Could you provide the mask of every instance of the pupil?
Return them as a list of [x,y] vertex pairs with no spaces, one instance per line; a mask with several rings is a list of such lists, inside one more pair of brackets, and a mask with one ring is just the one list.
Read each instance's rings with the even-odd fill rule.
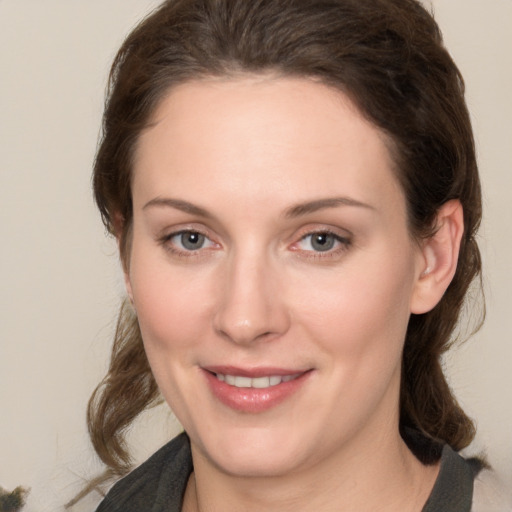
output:
[[331,249],[334,245],[334,238],[332,235],[325,233],[321,233],[313,236],[312,243],[313,248],[318,251],[326,251]]

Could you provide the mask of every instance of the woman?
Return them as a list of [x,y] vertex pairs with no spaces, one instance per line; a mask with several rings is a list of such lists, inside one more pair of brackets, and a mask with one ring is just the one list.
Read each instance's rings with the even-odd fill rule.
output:
[[109,373],[90,401],[89,426],[95,449],[114,474],[127,473],[129,460],[122,433],[142,410],[158,401],[160,391],[186,431],[113,487],[97,511],[185,510],[295,510],[470,511],[473,498],[473,481],[482,464],[456,454],[474,438],[474,426],[450,392],[439,359],[449,346],[469,284],[480,274],[480,255],[474,238],[481,218],[481,198],[472,134],[459,72],[443,46],[438,26],[416,0],[173,0],[164,3],[132,32],[114,60],[101,140],[94,171],[94,193],[106,227],[118,240],[130,304],[122,307]]

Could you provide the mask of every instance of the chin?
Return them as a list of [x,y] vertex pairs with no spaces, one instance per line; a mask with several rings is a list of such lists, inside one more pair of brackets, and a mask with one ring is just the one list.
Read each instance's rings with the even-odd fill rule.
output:
[[[206,439],[196,444],[201,454],[224,473],[240,477],[274,477],[289,474],[302,465],[305,455],[300,448],[303,444],[294,439],[268,428],[241,428],[236,431],[219,435],[212,439]],[[192,444],[195,444],[191,437]]]
[[250,454],[243,450],[239,450],[235,449],[232,453],[212,454],[215,459],[211,460],[221,471],[232,476],[244,478],[273,478],[288,475],[292,473],[300,466],[299,461],[283,452],[271,454],[260,451],[250,450]]

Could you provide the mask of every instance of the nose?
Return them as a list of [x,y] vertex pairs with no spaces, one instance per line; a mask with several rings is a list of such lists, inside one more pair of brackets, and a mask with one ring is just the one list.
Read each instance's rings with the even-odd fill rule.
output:
[[287,308],[283,299],[282,272],[267,259],[252,254],[246,257],[240,255],[231,259],[227,266],[226,278],[219,291],[219,298],[213,320],[215,331],[225,338],[239,345],[248,345],[258,341],[271,340],[285,333],[289,327],[289,317]]

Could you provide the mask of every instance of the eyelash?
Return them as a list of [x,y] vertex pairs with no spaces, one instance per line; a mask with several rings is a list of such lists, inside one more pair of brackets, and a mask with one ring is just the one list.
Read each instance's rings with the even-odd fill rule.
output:
[[165,235],[159,239],[159,243],[168,251],[173,254],[177,255],[179,257],[197,257],[201,256],[204,250],[209,248],[201,247],[196,250],[181,249],[175,246],[175,244],[171,243],[172,238],[178,237],[185,234],[196,234],[202,236],[205,240],[209,241],[213,246],[216,242],[212,242],[208,235],[200,230],[194,229],[183,229]]
[[[352,243],[350,238],[341,236],[332,230],[326,229],[321,229],[309,232],[303,235],[298,241],[291,245],[291,250],[295,252],[301,252],[305,258],[321,259],[334,258],[339,256],[349,248]],[[204,251],[217,244],[211,240],[207,234],[197,229],[183,229],[164,235],[158,241],[167,251],[180,257],[200,257]],[[171,243],[171,239],[185,234],[196,234],[202,237],[212,245],[209,247],[201,247],[195,250],[190,250],[177,248],[175,244]],[[316,235],[325,235],[333,238],[338,247],[328,249],[324,251],[307,250],[301,249],[297,246],[307,239]]]
[[[291,250],[303,252],[305,258],[322,259],[334,258],[338,257],[348,249],[352,243],[351,238],[342,236],[332,230],[326,229],[319,229],[308,233],[307,233],[301,237],[299,241],[294,243]],[[335,245],[337,243],[339,246],[325,251],[303,250],[296,246],[307,239],[315,236],[316,235],[325,235],[333,237]]]

